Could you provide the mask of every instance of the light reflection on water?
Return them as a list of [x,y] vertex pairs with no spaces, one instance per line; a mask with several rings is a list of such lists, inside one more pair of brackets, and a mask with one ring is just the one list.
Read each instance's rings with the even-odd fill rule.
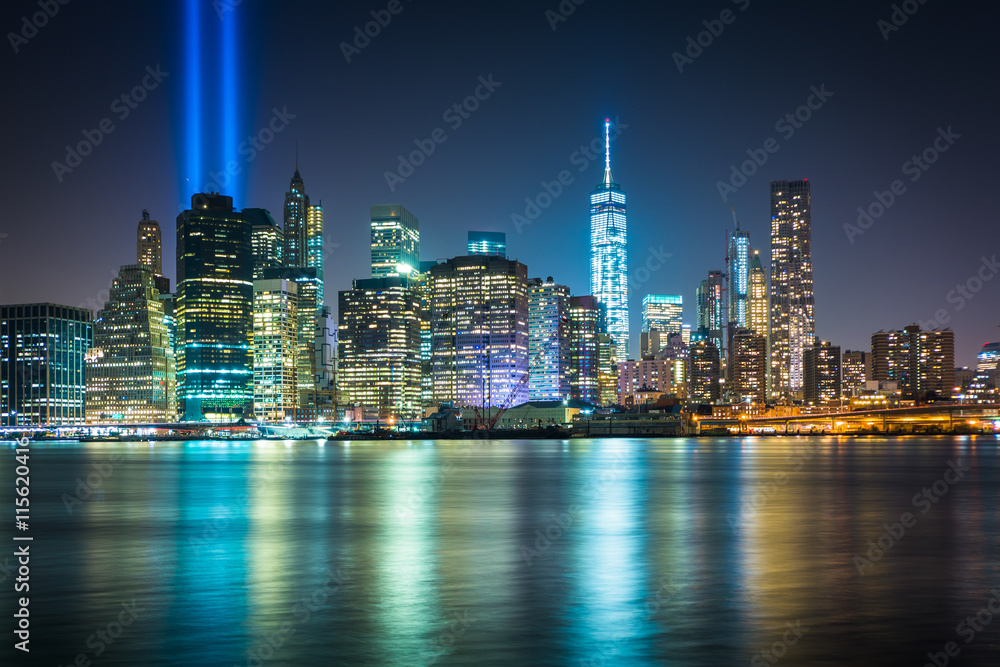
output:
[[[985,625],[967,645],[956,624],[985,606],[990,589],[1000,586],[1000,539],[996,437],[925,438],[798,438],[330,443],[303,442],[35,443],[32,447],[32,664],[70,664],[79,653],[100,665],[269,665],[385,664],[720,665],[750,664],[756,654],[790,637],[788,624],[799,624],[803,637],[783,648],[782,665],[922,664],[949,641],[959,642],[962,654],[950,664],[990,664],[997,654],[1000,622]],[[860,575],[856,562],[905,511],[917,522]],[[950,461],[970,469],[924,514],[913,498],[944,476]],[[108,643],[98,636],[134,598],[138,617]],[[13,479],[13,452],[1,452],[0,479]],[[88,474],[98,489],[86,498]]]

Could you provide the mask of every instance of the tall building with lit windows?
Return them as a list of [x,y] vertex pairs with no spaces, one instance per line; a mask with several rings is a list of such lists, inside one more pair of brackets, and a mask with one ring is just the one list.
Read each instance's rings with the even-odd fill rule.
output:
[[734,330],[748,327],[749,284],[752,259],[749,232],[741,230],[737,226],[736,230],[729,235],[729,240],[727,256],[727,326]]
[[693,343],[690,347],[690,378],[689,393],[692,401],[705,404],[714,403],[720,399],[720,356],[717,346],[709,339],[701,339]]
[[804,375],[803,398],[806,404],[816,405],[840,399],[842,395],[842,380],[841,347],[832,345],[827,341],[817,341],[815,345],[804,352],[803,363]]
[[251,226],[251,232],[253,264],[253,277],[255,281],[261,279],[265,270],[284,266],[283,254],[284,250],[284,234],[282,229],[278,226],[268,210],[259,208],[249,208],[243,210],[244,217]]
[[192,196],[192,208],[177,216],[177,271],[176,310],[178,345],[178,399],[185,420],[235,421],[253,414],[252,366],[253,294],[253,265],[251,227],[242,214],[234,209],[231,197],[213,193],[200,193]]
[[668,334],[681,333],[683,313],[683,300],[681,295],[651,295],[644,295],[642,306],[642,332],[659,331],[664,342]]
[[93,315],[90,310],[48,303],[0,305],[0,426],[17,426],[81,425],[85,423],[86,381],[85,355],[93,344]]
[[760,261],[759,252],[754,250],[750,264],[748,283],[747,310],[746,328],[766,337],[768,335],[769,305],[766,274]]
[[627,247],[626,195],[612,178],[610,166],[610,120],[605,121],[606,142],[605,169],[603,180],[590,195],[591,249],[591,293],[607,307],[608,332],[616,348],[616,358],[623,361],[629,358],[628,276]]
[[570,297],[569,313],[570,365],[570,398],[598,405],[600,401],[599,372],[600,366],[600,336],[606,336],[606,308],[591,295]]
[[506,234],[501,232],[491,232],[469,231],[468,235],[467,250],[469,255],[488,255],[506,258]]
[[527,268],[522,263],[497,257],[476,255],[452,258],[431,268],[432,295],[431,314],[433,397],[434,402],[453,401],[458,407],[511,406],[520,405],[528,400],[529,365],[528,289]]
[[307,266],[308,243],[307,238],[307,218],[310,202],[308,195],[306,195],[303,181],[296,164],[296,168],[285,196],[283,214],[284,248],[284,265],[290,267],[302,267]]
[[126,423],[172,422],[176,416],[175,396],[172,391],[176,366],[168,328],[164,318],[164,305],[155,286],[155,274],[145,265],[123,265],[109,290],[109,298],[94,320],[94,343],[87,355],[87,422],[93,424],[121,422]]
[[872,379],[880,381],[898,381],[900,391],[906,396],[922,400],[932,391],[942,398],[950,398],[954,389],[955,377],[954,350],[954,332],[949,329],[929,331],[921,331],[919,325],[908,325],[901,331],[878,332],[872,336]]
[[739,329],[734,332],[732,337],[729,362],[727,368],[729,375],[728,387],[731,399],[735,402],[753,402],[762,403],[766,401],[766,373],[767,369],[766,338],[757,332],[749,329]]
[[368,419],[377,419],[385,426],[396,426],[401,422],[415,422],[421,416],[421,297],[406,275],[381,278],[355,280],[353,289],[339,292],[338,371],[340,390],[345,402],[359,404]]
[[404,266],[411,270],[419,269],[419,221],[415,215],[398,203],[385,205],[372,205],[370,209],[371,231],[371,265],[373,278],[400,275],[397,267]]
[[324,218],[322,202],[318,204],[310,205],[307,209],[305,243],[305,262],[302,266],[315,269],[318,281],[317,304],[317,309],[321,310],[325,304],[325,286],[323,237],[324,233]]
[[136,264],[147,267],[153,272],[156,287],[162,294],[170,291],[170,280],[162,275],[162,257],[161,230],[158,222],[150,219],[149,211],[143,209],[142,216],[137,228],[137,257]]
[[294,415],[298,402],[298,387],[297,380],[299,347],[298,332],[298,291],[296,282],[286,279],[254,280],[253,333],[254,412],[257,419],[269,421],[281,421]]
[[713,342],[719,354],[723,356],[723,335],[726,313],[723,298],[723,292],[725,284],[725,275],[722,271],[710,270],[707,279],[701,281],[697,290],[697,305],[698,331]]
[[551,276],[544,280],[537,278],[530,280],[528,286],[529,366],[529,400],[567,400],[570,396],[570,356],[569,287],[555,284]]
[[805,179],[796,181],[770,181],[771,224],[770,343],[771,390],[775,396],[785,398],[793,397],[804,389],[804,352],[815,344],[813,269],[811,257],[811,194],[809,181]]
[[299,346],[298,353],[298,370],[296,376],[299,389],[298,407],[309,406],[318,390],[317,386],[318,382],[317,374],[322,363],[317,361],[316,354],[317,347],[316,332],[324,309],[319,301],[322,290],[322,281],[318,275],[317,269],[310,267],[284,267],[263,270],[262,279],[269,280],[290,280],[297,284],[297,326]]

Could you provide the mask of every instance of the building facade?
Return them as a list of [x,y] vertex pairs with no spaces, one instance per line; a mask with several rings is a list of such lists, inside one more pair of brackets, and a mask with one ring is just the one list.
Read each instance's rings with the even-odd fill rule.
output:
[[164,318],[164,305],[155,286],[155,273],[145,265],[128,265],[121,268],[109,291],[109,299],[94,321],[92,346],[86,357],[87,401],[87,422],[91,424],[116,423],[156,423],[171,422],[176,419],[176,396],[170,387],[175,383],[176,364],[167,325]]
[[490,232],[468,231],[467,251],[469,255],[485,255],[506,258],[506,234],[498,232]]
[[192,196],[192,208],[177,216],[177,277],[176,308],[178,347],[177,373],[179,406],[185,421],[235,421],[253,414],[252,364],[253,298],[253,265],[251,227],[240,212],[234,210],[231,196],[201,193]]
[[404,272],[418,269],[420,264],[419,255],[419,219],[400,204],[372,205],[370,209],[371,231],[371,256],[372,278],[384,277],[401,274],[397,267],[403,266],[408,267]]
[[570,398],[570,325],[569,318],[570,296],[568,287],[554,283],[552,276],[544,280],[540,278],[531,279],[528,284],[529,372],[529,401],[564,400]]
[[737,228],[729,237],[727,252],[727,274],[728,279],[727,292],[727,325],[734,330],[748,327],[749,315],[749,286],[751,263],[751,250],[749,232]]
[[633,360],[622,361],[617,363],[618,383],[618,404],[625,405],[630,403],[637,392],[644,390],[666,393],[674,393],[674,359],[646,359],[637,361]]
[[93,342],[93,314],[88,310],[48,303],[0,305],[0,426],[83,425],[86,418],[86,369],[85,356]]
[[257,419],[267,421],[280,421],[293,416],[298,404],[298,385],[297,381],[299,348],[298,327],[298,296],[297,283],[287,279],[260,279],[253,282],[254,294],[254,316],[253,333],[254,411]]
[[683,315],[683,300],[681,295],[651,295],[644,295],[642,307],[642,323],[641,328],[642,332],[658,331],[665,336],[667,335],[681,332]]
[[608,332],[616,348],[616,359],[629,359],[628,275],[626,202],[626,195],[612,177],[610,167],[610,142],[609,135],[610,121],[606,121],[606,150],[604,179],[590,195],[591,249],[591,292],[607,309]]
[[338,377],[344,402],[357,404],[387,427],[419,421],[421,416],[420,297],[406,276],[354,280],[354,289],[339,292],[338,335]]
[[454,258],[430,268],[433,294],[431,307],[432,367],[435,402],[451,401],[458,407],[512,406],[528,401],[529,363],[528,296],[527,267],[519,262],[491,256],[467,256]]
[[269,211],[258,208],[243,209],[243,215],[251,227],[251,238],[253,267],[252,272],[254,281],[262,279],[264,271],[270,269],[277,269],[284,266],[284,233],[274,220]]
[[846,350],[842,356],[842,389],[845,394],[851,396],[858,396],[865,390],[867,381],[873,379],[872,366],[872,356],[869,352]]
[[750,329],[739,329],[733,334],[728,367],[729,375],[729,391],[733,402],[750,402],[765,403],[767,395],[766,375],[768,362],[766,351],[766,337]]
[[811,257],[811,191],[808,179],[794,181],[772,181],[770,199],[771,216],[770,359],[772,391],[775,396],[786,398],[794,396],[803,390],[804,383],[803,359],[805,350],[813,346],[815,339],[813,268]]
[[921,331],[919,325],[909,325],[901,331],[878,332],[872,336],[872,365],[873,381],[898,381],[900,392],[909,398],[923,399],[931,392],[942,398],[950,398],[954,389],[955,368],[954,363],[954,332],[949,329],[930,331]]
[[806,404],[816,405],[840,399],[842,395],[841,348],[830,344],[828,341],[818,341],[815,345],[805,351],[804,360],[804,393],[803,397]]
[[720,397],[720,355],[715,343],[708,339],[702,339],[692,343],[690,349],[691,369],[690,392],[691,400],[698,403],[709,404],[717,402]]
[[307,265],[306,261],[308,244],[307,235],[307,217],[310,204],[309,196],[305,193],[304,184],[296,164],[296,169],[291,179],[289,189],[285,195],[283,211],[284,257],[284,266],[295,267],[302,267]]
[[725,283],[725,275],[722,271],[710,270],[707,279],[701,281],[697,290],[698,328],[700,334],[713,342],[721,357],[724,349],[724,341],[723,337],[726,316],[723,295]]
[[596,405],[600,403],[599,371],[600,365],[599,336],[606,335],[605,307],[591,295],[570,297],[569,315],[570,367],[570,399],[580,400]]

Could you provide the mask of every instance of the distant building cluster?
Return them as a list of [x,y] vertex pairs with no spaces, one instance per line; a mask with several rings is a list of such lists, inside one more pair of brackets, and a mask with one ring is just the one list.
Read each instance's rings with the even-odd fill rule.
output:
[[642,301],[639,356],[630,355],[626,195],[611,176],[609,127],[607,123],[604,178],[590,195],[590,294],[576,295],[553,277],[532,277],[526,264],[510,258],[504,233],[469,230],[466,255],[435,261],[420,260],[420,222],[402,203],[370,206],[370,273],[337,293],[337,319],[326,306],[324,210],[310,200],[297,167],[285,195],[281,226],[265,208],[234,209],[231,196],[200,192],[176,219],[176,288],[162,274],[160,225],[144,210],[137,226],[136,262],[121,266],[99,311],[45,303],[0,306],[0,426],[150,424],[180,421],[355,421],[400,428],[431,424],[443,429],[463,420],[465,427],[540,424],[568,411],[643,411],[655,404],[692,410],[725,405],[759,415],[779,405],[808,409],[879,407],[934,400],[996,403],[1000,343],[984,344],[976,370],[954,368],[955,339],[952,330],[922,331],[918,325],[872,334],[870,351],[845,350],[816,336],[811,248],[811,194],[809,180],[771,182],[770,273],[733,212],[735,229],[727,234],[725,268],[710,270],[695,292],[694,326],[684,323],[684,300],[681,294],[645,294]]

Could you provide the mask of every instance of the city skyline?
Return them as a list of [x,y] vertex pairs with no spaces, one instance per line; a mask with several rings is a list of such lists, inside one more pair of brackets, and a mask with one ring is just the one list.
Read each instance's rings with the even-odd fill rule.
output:
[[[861,4],[824,12],[785,3],[732,5],[736,21],[679,72],[675,59],[715,16],[704,7],[648,8],[643,20],[582,5],[554,29],[539,6],[482,7],[476,30],[459,29],[465,19],[442,8],[407,8],[348,63],[340,48],[371,15],[365,3],[346,3],[336,14],[318,5],[308,26],[269,8],[241,3],[223,16],[237,19],[246,58],[241,66],[247,115],[236,143],[267,128],[263,141],[237,156],[237,207],[268,208],[278,219],[298,140],[299,165],[311,192],[325,200],[328,283],[342,289],[364,274],[366,229],[352,229],[376,202],[400,201],[421,218],[424,258],[460,255],[468,228],[507,233],[508,256],[524,262],[535,275],[552,275],[575,294],[589,293],[586,195],[600,178],[601,160],[586,145],[600,136],[595,120],[611,117],[621,128],[612,140],[617,168],[630,194],[630,283],[646,277],[642,267],[662,265],[638,286],[629,284],[633,331],[644,293],[682,294],[691,304],[705,269],[722,267],[724,231],[732,228],[730,203],[768,264],[768,180],[808,178],[814,187],[814,250],[818,333],[846,348],[866,348],[870,331],[943,317],[956,332],[958,363],[972,366],[976,347],[995,338],[995,281],[961,293],[991,254],[966,239],[987,238],[994,213],[984,197],[947,197],[985,180],[998,137],[990,129],[985,42],[968,39],[969,20],[985,26],[998,10],[982,6],[970,16],[928,4],[886,39],[877,25],[891,9]],[[39,224],[4,227],[2,302],[86,303],[107,287],[113,271],[130,261],[134,220],[143,208],[166,227],[187,200],[181,183],[184,71],[180,9],[172,3],[149,3],[112,34],[99,14],[67,7],[3,65],[11,86],[37,102],[42,113],[5,109],[9,126],[22,128],[9,143],[11,219],[40,220]],[[440,126],[448,137],[392,191],[383,178]],[[107,116],[116,128],[69,172],[56,177],[51,163],[66,164],[66,145],[75,146]],[[45,54],[62,47],[84,51],[100,79],[51,69]],[[27,285],[15,277],[29,270],[40,247],[77,279],[68,284],[45,275]],[[469,117],[446,122],[443,112],[472,94],[492,75],[498,85]],[[394,87],[414,104],[373,110],[368,102],[380,86]],[[124,119],[108,103],[146,80],[145,98]],[[330,94],[309,83],[316,77],[357,94],[345,97],[331,115],[323,110]],[[525,63],[497,35],[516,29],[532,47],[533,62]],[[798,50],[787,76],[775,80],[769,69],[791,46]],[[401,64],[392,41],[419,38],[423,46]],[[307,54],[283,53],[268,44],[294,33]],[[959,136],[931,166],[920,157],[928,148],[948,146],[937,129]],[[859,208],[878,214],[860,236],[846,233],[844,224],[858,226]],[[766,26],[789,36],[781,48],[754,39]],[[591,53],[577,47],[598,28],[608,46]],[[626,65],[635,57],[661,66],[644,75]],[[221,18],[206,4],[201,21],[214,30]],[[224,163],[204,167],[218,175],[218,189],[227,190]],[[527,219],[525,197],[549,205]],[[17,26],[24,11],[11,6],[5,23]],[[929,244],[943,224],[960,231]],[[174,238],[165,227],[163,253],[172,257]],[[448,55],[455,48],[469,49],[470,57],[459,63]],[[542,104],[527,104],[543,87],[553,95]],[[302,68],[309,58],[322,58],[324,70]],[[858,48],[834,59],[846,38]],[[164,30],[127,30],[128,25],[164,25]],[[542,181],[561,193],[548,203]],[[809,120],[786,123],[802,106]],[[889,190],[896,178],[907,188],[901,196]],[[775,153],[762,148],[770,137],[781,146]],[[71,110],[60,102],[68,94],[78,101]],[[911,173],[915,154],[927,169]],[[737,189],[720,197],[718,182]],[[935,270],[911,271],[913,260]],[[513,215],[524,216],[531,224],[515,226]],[[441,71],[432,83],[419,72]]]

